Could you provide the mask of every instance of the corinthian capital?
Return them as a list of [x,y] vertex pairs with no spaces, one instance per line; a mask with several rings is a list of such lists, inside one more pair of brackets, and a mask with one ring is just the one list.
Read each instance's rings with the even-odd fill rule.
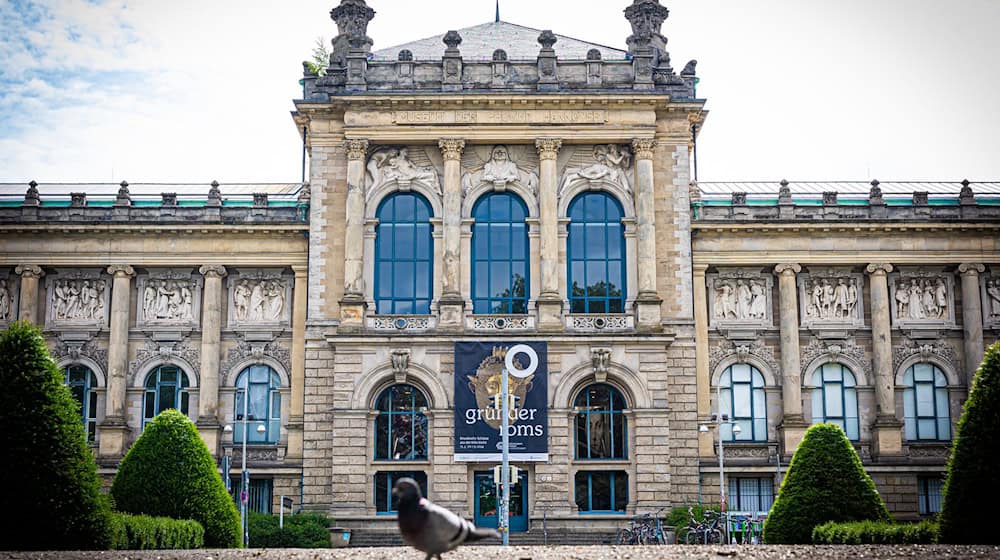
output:
[[555,160],[562,145],[562,141],[559,139],[546,138],[536,140],[536,147],[541,160]]
[[439,147],[445,160],[455,161],[459,161],[465,148],[465,140],[454,138],[446,138],[439,141]]
[[344,144],[347,154],[349,160],[364,160],[367,154],[369,143],[367,139],[347,139]]
[[801,267],[799,264],[791,263],[783,263],[777,265],[774,270],[779,275],[787,274],[793,276],[801,272]]
[[983,264],[975,263],[964,263],[959,265],[958,269],[959,273],[963,275],[967,275],[976,276],[985,272],[985,267]]
[[130,265],[118,264],[108,266],[107,273],[117,278],[130,278],[135,276],[135,271]]
[[225,267],[221,265],[205,265],[200,267],[199,271],[203,276],[211,278],[222,278],[227,275],[227,271]]
[[43,270],[39,266],[35,265],[18,265],[15,269],[15,274],[19,275],[23,277],[37,278],[41,278],[44,274]]
[[884,275],[893,272],[894,268],[891,264],[887,263],[871,263],[866,268],[867,273],[873,275]]
[[632,141],[632,148],[636,158],[639,159],[648,160],[653,158],[653,153],[657,144],[656,139],[644,138],[637,138]]

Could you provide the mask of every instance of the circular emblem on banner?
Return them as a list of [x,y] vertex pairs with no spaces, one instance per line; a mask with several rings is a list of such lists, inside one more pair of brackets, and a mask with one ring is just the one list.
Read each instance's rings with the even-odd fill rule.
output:
[[[533,348],[524,344],[520,344],[509,348],[506,354],[505,365],[509,374],[519,378],[526,378],[532,375],[536,370],[539,364],[539,359],[537,354]],[[519,354],[525,354],[528,358],[528,365],[523,369],[518,368],[513,359]]]

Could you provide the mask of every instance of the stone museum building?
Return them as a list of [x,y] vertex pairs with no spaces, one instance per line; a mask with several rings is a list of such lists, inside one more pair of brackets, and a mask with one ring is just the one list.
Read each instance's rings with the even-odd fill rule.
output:
[[328,68],[318,74],[306,70],[293,115],[309,158],[304,184],[104,185],[0,185],[0,323],[24,319],[40,325],[78,401],[90,444],[106,478],[155,414],[174,407],[191,417],[224,471],[237,481],[245,459],[253,509],[276,512],[282,495],[304,509],[327,512],[359,542],[382,542],[395,532],[392,482],[405,475],[417,479],[432,500],[486,526],[497,524],[493,471],[499,422],[490,405],[506,350],[518,343],[536,348],[542,364],[531,377],[515,382],[516,407],[511,432],[519,475],[512,499],[511,528],[527,537],[600,542],[634,515],[688,503],[720,501],[718,442],[724,443],[726,505],[734,511],[767,512],[797,444],[810,424],[826,421],[841,425],[897,518],[916,519],[937,512],[949,446],[983,348],[1000,336],[1000,183],[695,183],[693,146],[708,114],[696,91],[695,61],[674,66],[661,31],[669,11],[656,0],[621,2],[633,33],[617,49],[497,20],[383,50],[366,33],[375,12],[364,0],[343,0],[330,14],[338,30]]

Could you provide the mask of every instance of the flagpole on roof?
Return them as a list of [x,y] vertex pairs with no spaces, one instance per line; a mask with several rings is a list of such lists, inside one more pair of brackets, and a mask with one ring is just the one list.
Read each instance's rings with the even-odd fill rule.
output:
[[496,11],[495,22],[499,23],[500,21],[500,13],[499,0],[497,0],[496,3]]

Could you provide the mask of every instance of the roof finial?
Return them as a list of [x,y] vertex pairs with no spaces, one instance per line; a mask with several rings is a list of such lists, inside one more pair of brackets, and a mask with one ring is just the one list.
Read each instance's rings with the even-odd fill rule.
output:
[[498,23],[500,22],[500,11],[499,0],[496,0],[496,11],[495,22]]

